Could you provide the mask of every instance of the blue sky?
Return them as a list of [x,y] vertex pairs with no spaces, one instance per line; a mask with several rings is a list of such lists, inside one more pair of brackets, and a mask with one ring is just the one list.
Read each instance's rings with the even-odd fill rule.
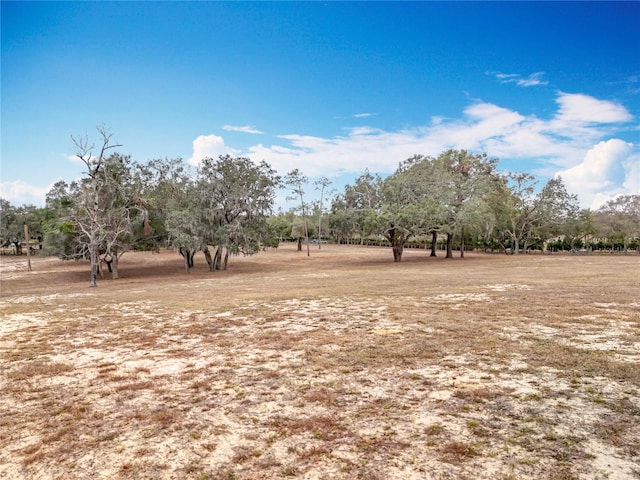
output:
[[45,194],[57,180],[72,181],[82,175],[82,165],[75,160],[71,135],[99,139],[95,126],[106,125],[122,146],[119,151],[142,163],[150,158],[181,157],[195,164],[200,158],[227,153],[269,162],[281,175],[297,167],[313,180],[326,175],[338,191],[366,169],[384,175],[393,172],[399,163],[413,154],[436,155],[451,147],[498,157],[503,171],[528,171],[546,179],[560,174],[585,207],[595,208],[618,194],[640,194],[640,2],[253,2],[2,2],[0,196],[15,204],[30,203],[43,206]]

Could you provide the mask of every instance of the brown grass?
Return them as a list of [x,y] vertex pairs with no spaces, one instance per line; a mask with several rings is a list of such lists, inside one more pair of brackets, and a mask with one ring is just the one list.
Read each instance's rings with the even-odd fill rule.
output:
[[201,257],[189,276],[183,273],[181,258],[175,252],[127,254],[121,262],[121,280],[101,280],[97,289],[89,289],[87,265],[35,258],[33,273],[23,269],[24,258],[0,257],[0,478],[219,479],[303,478],[360,479],[509,479],[640,478],[640,309],[639,256],[518,256],[468,254],[466,259],[429,258],[427,251],[408,250],[402,264],[394,264],[387,249],[326,245],[307,256],[288,244],[254,257],[232,258],[229,271],[210,273]]

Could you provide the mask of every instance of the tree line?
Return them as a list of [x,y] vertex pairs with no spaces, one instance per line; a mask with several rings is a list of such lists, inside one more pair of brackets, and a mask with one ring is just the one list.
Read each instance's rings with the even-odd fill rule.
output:
[[[405,246],[417,241],[431,246],[431,255],[436,255],[437,242],[444,242],[447,257],[452,257],[455,241],[462,256],[466,246],[489,248],[515,254],[555,242],[570,249],[589,248],[595,238],[605,246],[620,245],[621,249],[637,248],[640,235],[640,195],[618,197],[596,211],[579,208],[577,196],[568,193],[561,178],[554,178],[538,189],[536,177],[527,173],[499,173],[496,159],[462,150],[448,150],[435,157],[416,155],[400,163],[396,172],[385,178],[366,171],[339,194],[329,191],[330,181],[324,177],[313,185],[320,193],[320,201],[307,202],[308,179],[297,169],[282,177],[265,162],[255,163],[244,157],[204,158],[196,169],[179,159],[154,159],[140,164],[114,150],[118,147],[107,130],[99,127],[100,141],[97,148],[87,137],[73,138],[77,158],[86,166],[82,179],[72,182],[58,181],[47,194],[45,207],[15,206],[0,198],[0,239],[4,247],[11,245],[18,254],[24,245],[34,248],[24,237],[24,224],[38,248],[64,259],[88,259],[90,264],[90,285],[95,287],[101,264],[117,279],[119,258],[127,251],[173,248],[183,257],[185,272],[193,267],[194,255],[201,250],[211,271],[227,269],[229,255],[250,255],[290,238],[298,241],[300,251],[305,239],[309,256],[309,239],[315,237],[319,249],[323,240],[368,242],[377,240],[391,247],[394,260],[400,263]],[[299,206],[287,212],[272,213],[277,189],[287,188]]]
[[435,157],[416,155],[402,162],[394,174],[384,179],[367,171],[333,200],[330,218],[331,230],[336,237],[356,237],[362,240],[381,235],[392,248],[395,261],[400,261],[404,247],[410,241],[431,242],[431,255],[435,256],[437,242],[444,237],[447,258],[453,257],[454,239],[463,256],[466,242],[474,248],[495,249],[508,253],[518,254],[533,249],[565,247],[573,251],[584,248],[617,246],[626,252],[631,247],[637,251],[640,234],[640,195],[619,196],[596,211],[580,208],[577,196],[569,193],[560,177],[551,179],[541,187],[533,175],[526,173],[500,173],[497,169],[497,159],[463,150],[448,150]]

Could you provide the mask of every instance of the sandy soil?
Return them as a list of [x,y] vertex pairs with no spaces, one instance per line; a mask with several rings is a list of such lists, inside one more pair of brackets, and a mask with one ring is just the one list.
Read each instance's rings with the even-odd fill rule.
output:
[[469,254],[463,259],[430,258],[427,251],[408,250],[401,264],[394,264],[389,249],[326,245],[299,254],[291,244],[252,257],[232,258],[227,272],[209,272],[201,255],[188,276],[176,252],[126,254],[121,263],[120,280],[101,279],[97,288],[88,288],[88,264],[45,258],[33,258],[33,272],[27,272],[25,259],[0,256],[0,478],[7,479],[448,479],[640,479],[640,256],[518,256]]

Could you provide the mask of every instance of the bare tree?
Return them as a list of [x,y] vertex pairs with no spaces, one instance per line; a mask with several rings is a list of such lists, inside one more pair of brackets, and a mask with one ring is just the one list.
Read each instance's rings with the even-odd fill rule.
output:
[[98,126],[97,130],[101,138],[101,144],[98,154],[94,156],[95,144],[91,143],[87,134],[79,138],[71,137],[75,146],[76,156],[85,164],[87,177],[83,185],[80,209],[75,219],[78,227],[84,235],[91,266],[90,281],[90,287],[97,287],[97,277],[99,269],[99,249],[105,238],[106,230],[103,225],[104,220],[101,205],[101,194],[108,182],[105,166],[108,151],[121,145],[112,142],[112,135],[105,126]]
[[321,249],[322,227],[322,219],[324,207],[324,196],[326,188],[331,184],[330,180],[326,177],[322,177],[313,183],[316,185],[316,190],[320,190],[320,196],[318,214],[318,226],[317,233],[318,249]]

